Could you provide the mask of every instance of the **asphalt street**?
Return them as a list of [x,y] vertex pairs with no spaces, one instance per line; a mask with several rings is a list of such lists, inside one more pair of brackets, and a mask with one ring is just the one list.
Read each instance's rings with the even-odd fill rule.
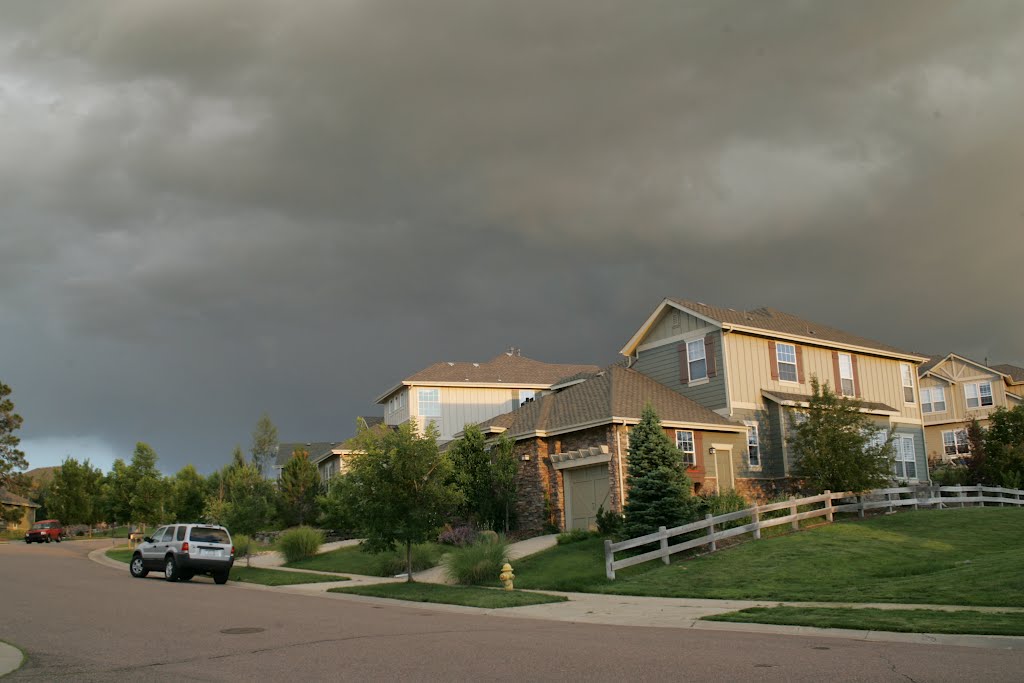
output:
[[88,560],[87,553],[110,540],[27,546],[21,543],[0,545],[0,639],[16,644],[28,652],[28,662],[8,680],[141,681],[494,680],[624,681],[655,680],[800,681],[1020,681],[1024,655],[1019,651],[870,642],[825,638],[659,628],[607,626],[446,612],[423,606],[331,596],[301,595],[234,585],[217,586],[205,576],[188,583],[169,584],[154,574],[143,580]]

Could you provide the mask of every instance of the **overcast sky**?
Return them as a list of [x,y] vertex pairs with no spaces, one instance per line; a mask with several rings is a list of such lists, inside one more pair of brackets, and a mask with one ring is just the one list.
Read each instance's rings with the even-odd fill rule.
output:
[[353,434],[356,415],[382,413],[372,399],[406,375],[439,360],[487,360],[511,345],[544,362],[608,363],[665,295],[736,307],[772,306],[911,350],[1024,364],[1024,4],[1017,1],[706,2],[256,1],[6,2],[0,9],[0,374],[25,421],[22,443],[32,466],[58,464],[66,454],[107,467],[141,440],[152,444],[168,474],[190,461],[206,473],[226,463],[236,442],[247,448],[258,416],[267,410],[285,441],[339,440]]

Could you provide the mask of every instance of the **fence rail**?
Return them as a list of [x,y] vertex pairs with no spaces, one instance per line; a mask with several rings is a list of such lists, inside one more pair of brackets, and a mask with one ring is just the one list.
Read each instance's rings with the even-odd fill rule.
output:
[[[862,493],[826,491],[822,494],[803,498],[796,498],[716,516],[708,515],[702,520],[669,529],[661,526],[657,532],[619,542],[605,541],[605,561],[607,578],[613,581],[617,570],[658,559],[669,565],[671,555],[702,546],[708,546],[711,552],[717,551],[717,541],[749,533],[756,539],[761,539],[761,529],[788,524],[795,530],[799,528],[799,521],[820,517],[831,523],[836,512],[856,513],[862,518],[868,510],[885,509],[890,512],[903,507],[925,507],[938,508],[995,505],[1024,505],[1024,490],[978,486],[913,486],[878,489]],[[658,542],[659,548],[617,560],[614,553],[650,545]],[[703,535],[674,544],[669,543],[670,539],[704,530]],[[718,530],[724,524],[750,518],[750,522],[733,528]],[[789,514],[765,519],[763,515],[785,510]],[[798,508],[821,504],[816,508],[800,512]]]

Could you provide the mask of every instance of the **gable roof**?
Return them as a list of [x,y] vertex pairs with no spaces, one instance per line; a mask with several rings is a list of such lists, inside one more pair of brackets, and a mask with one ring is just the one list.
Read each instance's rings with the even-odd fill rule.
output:
[[845,348],[877,353],[923,363],[927,357],[907,352],[896,347],[863,337],[820,323],[814,322],[786,312],[767,307],[758,308],[747,311],[708,305],[683,299],[667,297],[622,350],[622,355],[631,355],[664,309],[671,306],[692,314],[716,326],[726,329],[794,340],[804,343]]
[[279,443],[277,452],[274,463],[275,467],[283,467],[292,457],[295,450],[303,450],[307,452],[309,460],[314,463],[330,454],[331,450],[339,445],[340,442],[297,442],[293,443]]
[[509,353],[503,353],[485,362],[438,362],[409,376],[377,398],[376,403],[381,403],[402,386],[414,384],[459,384],[482,385],[503,385],[546,388],[566,377],[585,372],[596,372],[600,369],[597,365],[548,363]]
[[[762,390],[762,396],[781,405],[790,405],[798,407],[808,407],[812,396],[805,394],[801,394],[768,390]],[[861,400],[857,400],[863,412],[899,415],[900,411],[893,407],[881,402],[874,402]]]
[[1000,364],[990,366],[990,368],[1009,377],[1014,384],[1020,383],[1024,383],[1024,368],[1009,364]]
[[995,366],[988,366],[982,363],[956,353],[948,353],[944,355],[930,357],[926,363],[919,367],[918,372],[919,377],[923,377],[927,375],[931,375],[948,382],[950,378],[938,375],[934,372],[936,367],[947,360],[954,358],[983,370],[986,370],[1005,377],[1009,374],[1001,370]]
[[616,364],[597,373],[591,378],[555,393],[546,394],[514,410],[480,423],[479,427],[485,431],[506,432],[512,439],[539,433],[550,434],[567,432],[620,420],[631,422],[639,421],[646,403],[650,402],[662,423],[674,423],[722,429],[728,431],[744,431],[746,427],[730,420],[689,399],[643,374]]
[[8,505],[25,507],[38,508],[41,506],[19,495],[10,492],[5,489],[0,488],[0,503]]

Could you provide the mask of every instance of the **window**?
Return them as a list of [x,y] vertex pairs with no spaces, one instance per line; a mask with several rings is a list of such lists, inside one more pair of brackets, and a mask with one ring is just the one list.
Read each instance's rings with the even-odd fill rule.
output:
[[841,395],[846,396],[855,396],[855,387],[852,357],[850,354],[842,354],[838,354],[840,379],[841,387],[840,386]]
[[910,404],[914,403],[914,394],[913,371],[910,364],[902,363],[900,364],[904,397],[904,402]]
[[404,392],[394,395],[390,400],[388,406],[389,412],[393,413],[403,408],[405,404],[404,396],[405,396]]
[[688,370],[689,381],[701,380],[707,378],[707,367],[704,338],[693,341],[687,342]]
[[888,438],[888,434],[886,429],[882,428],[871,433],[866,444],[869,447],[880,447],[885,445]]
[[534,390],[519,390],[519,406],[523,405],[528,402],[535,400],[537,392]]
[[683,462],[688,466],[696,466],[695,447],[694,435],[692,431],[688,431],[676,430],[676,446],[683,454]]
[[215,543],[228,544],[230,540],[227,532],[223,529],[207,527],[193,527],[190,533],[190,540],[199,543]]
[[946,412],[946,405],[943,387],[921,388],[922,411],[925,413],[940,412]]
[[795,344],[776,343],[776,352],[779,378],[781,381],[794,382],[798,382],[798,376],[796,350]]
[[418,389],[418,412],[421,417],[441,417],[441,411],[439,389]]
[[894,454],[893,473],[896,478],[901,479],[913,480],[917,478],[917,474],[915,448],[915,443],[912,435],[897,435],[893,442]]
[[758,428],[756,424],[748,424],[747,434],[748,454],[748,464],[750,468],[760,469],[761,465],[760,454]]
[[187,529],[187,526],[178,526],[176,536],[176,541],[184,541]]
[[966,429],[951,431],[946,431],[942,432],[944,451],[945,455],[950,456],[969,454],[970,452],[969,442]]
[[993,405],[991,382],[964,384],[964,390],[967,408],[977,408]]

